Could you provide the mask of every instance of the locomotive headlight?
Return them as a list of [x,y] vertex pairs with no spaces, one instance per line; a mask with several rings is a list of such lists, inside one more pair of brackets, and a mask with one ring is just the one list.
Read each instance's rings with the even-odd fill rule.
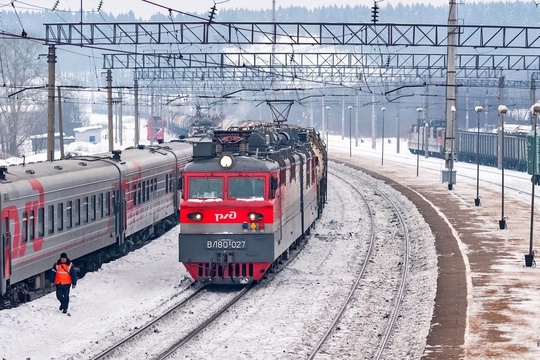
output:
[[193,212],[195,213],[189,213],[187,216],[190,220],[195,221],[201,221],[203,217],[202,213],[198,212]]
[[254,221],[261,220],[263,219],[263,215],[260,213],[255,212],[251,212],[248,214],[248,218],[250,221]]
[[221,167],[228,169],[233,166],[233,160],[232,156],[228,155],[224,155],[220,158],[219,162]]

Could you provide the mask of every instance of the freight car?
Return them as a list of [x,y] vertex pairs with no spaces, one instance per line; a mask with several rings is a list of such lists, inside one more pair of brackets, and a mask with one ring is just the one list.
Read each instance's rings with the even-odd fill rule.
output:
[[181,138],[196,136],[202,136],[216,129],[221,129],[225,118],[224,113],[216,114],[211,116],[202,112],[201,106],[196,106],[196,114],[193,116],[182,114],[173,116],[171,120],[167,122],[166,126],[169,131]]
[[183,169],[192,155],[192,146],[178,141],[154,146],[144,146],[90,156],[79,156],[51,162],[30,163],[0,168],[0,288],[2,299],[0,308],[10,307],[29,300],[50,289],[46,274],[61,252],[67,252],[83,273],[97,269],[102,263],[126,253],[133,247],[143,244],[153,237],[162,233],[178,222],[179,194],[177,190]]
[[[478,161],[481,165],[490,166],[498,166],[498,157],[499,137],[497,133],[458,130],[456,140],[457,157],[458,161],[474,163]],[[428,155],[433,157],[444,158],[445,122],[431,122],[426,126],[421,126],[413,125],[409,128],[408,141],[408,147],[411,153],[424,155],[427,148]],[[520,171],[527,171],[528,152],[527,135],[520,133],[504,133],[504,168]]]
[[179,258],[194,279],[204,282],[219,284],[226,283],[246,283],[259,280],[289,257],[290,250],[298,246],[320,215],[326,199],[326,180],[327,150],[320,136],[313,129],[265,123],[250,123],[249,125],[214,131],[213,140],[194,144],[193,162],[187,165],[184,172],[183,198],[180,209]]

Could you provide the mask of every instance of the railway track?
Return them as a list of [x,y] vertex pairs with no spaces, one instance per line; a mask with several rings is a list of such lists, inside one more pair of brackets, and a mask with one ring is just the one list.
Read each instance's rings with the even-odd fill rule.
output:
[[[132,354],[143,355],[147,358],[158,359],[166,359],[171,357],[184,345],[204,330],[214,324],[216,320],[247,294],[256,284],[252,283],[229,295],[230,290],[235,288],[230,286],[217,286],[212,289],[222,289],[223,291],[211,291],[208,285],[203,285],[195,282],[190,285],[194,289],[191,294],[134,332],[92,358],[94,360],[131,358]],[[198,324],[180,337],[175,333],[168,337],[173,340],[164,348],[159,351],[161,345],[157,346],[153,354],[149,354],[148,349],[153,347],[148,344],[153,342],[162,343],[163,338],[167,337],[160,328],[169,326],[171,321],[176,322]],[[274,263],[266,277],[261,283],[268,283],[290,263],[296,258],[306,244],[305,239],[300,239],[297,244],[296,248],[291,251],[288,260]],[[216,309],[204,308],[212,314],[205,319],[198,318],[192,322],[181,314],[189,313],[195,302],[204,302],[212,304],[221,304]],[[223,298],[231,298],[224,303]],[[141,349],[136,350],[140,343]],[[174,324],[172,328],[179,329]],[[158,338],[155,341],[149,338]]]
[[[241,290],[229,287],[225,288],[221,287],[212,288],[208,286],[194,283],[192,293],[172,307],[136,331],[95,356],[93,360],[114,359],[131,359],[134,355],[150,359],[165,359],[171,356],[182,346],[212,324],[224,313],[251,290],[253,285],[244,286]],[[191,311],[194,302],[205,303],[206,313],[202,315]]]
[[96,355],[91,359],[96,360],[111,359],[118,355],[126,346],[131,346],[134,341],[144,336],[146,332],[151,331],[167,318],[184,307],[195,299],[199,297],[202,292],[206,289],[206,286],[200,286],[194,283],[192,283],[193,292],[185,298],[180,301],[169,309],[138,329],[133,333],[117,342],[113,345]]
[[343,322],[345,328],[351,316],[346,313],[355,314],[355,304],[361,303],[360,299],[366,296],[366,288],[360,290],[359,286],[363,283],[370,283],[368,278],[374,272],[380,271],[380,256],[377,256],[377,248],[381,248],[379,242],[398,239],[402,241],[403,251],[399,267],[401,275],[394,285],[394,290],[390,289],[393,298],[392,305],[383,310],[389,314],[385,319],[383,327],[379,327],[372,341],[373,349],[364,349],[364,354],[370,354],[369,359],[379,359],[383,356],[391,338],[392,331],[397,321],[404,296],[409,269],[410,249],[410,241],[405,221],[401,215],[401,210],[390,197],[378,190],[378,186],[375,181],[369,181],[364,178],[362,182],[383,198],[386,203],[390,206],[394,214],[393,218],[395,222],[393,238],[384,238],[378,235],[376,212],[370,204],[371,200],[362,194],[365,188],[361,191],[347,179],[333,171],[329,174],[343,181],[358,198],[362,200],[368,209],[370,227],[369,243],[362,258],[362,264],[350,289],[348,294],[317,344],[307,358],[311,360],[321,353],[329,354],[333,351],[324,348],[332,348],[333,339],[341,329],[339,324]]
[[167,349],[157,356],[158,360],[166,359],[170,357],[185,344],[205,329],[210,326],[223,314],[228,310],[248,293],[255,285],[254,283],[251,283],[238,292],[235,296],[230,299],[209,317],[183,337],[175,342]]

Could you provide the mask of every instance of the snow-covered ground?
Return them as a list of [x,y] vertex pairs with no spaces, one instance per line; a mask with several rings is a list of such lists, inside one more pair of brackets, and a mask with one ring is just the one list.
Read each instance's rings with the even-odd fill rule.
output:
[[[7,360],[30,359],[78,359],[97,354],[92,341],[97,349],[103,347],[96,343],[101,339],[114,338],[150,320],[155,313],[165,308],[186,286],[187,272],[177,260],[177,227],[150,244],[112,263],[106,264],[97,272],[86,275],[72,292],[70,307],[73,316],[67,317],[58,311],[58,303],[53,293],[31,303],[12,309],[0,312],[0,355]],[[435,175],[444,167],[441,160],[419,158],[409,153],[405,142],[401,143],[401,153],[396,153],[395,139],[391,144],[385,144],[384,165],[378,165],[398,172],[414,174],[414,166],[420,161],[418,183],[441,187],[441,191],[445,191],[445,187]],[[505,186],[516,190],[507,190],[507,197],[523,203],[530,203],[530,175],[506,170]],[[523,324],[529,328],[517,328],[508,333],[513,343],[523,342],[529,351],[523,353],[520,359],[540,359],[540,352],[530,345],[540,339],[531,338],[531,333],[539,329],[530,329],[528,324]],[[383,158],[380,143],[373,150],[370,138],[355,147],[353,138],[352,157],[371,158],[376,165]],[[456,188],[475,189],[476,165],[457,163],[458,181]],[[481,167],[481,196],[499,189],[500,170]],[[515,254],[519,261],[501,265],[501,277],[508,276],[508,283],[520,272],[528,272],[524,276],[537,274],[535,269],[524,269],[519,265],[523,260],[523,253]],[[522,289],[520,294],[525,300],[521,310],[526,313],[535,313],[540,305],[537,288]],[[349,155],[349,139],[331,135],[329,141],[330,154]],[[228,358],[250,358],[243,347],[235,348],[235,342],[233,338],[228,343]],[[291,353],[269,352],[260,359],[295,358]],[[420,325],[410,322],[410,332],[427,332],[426,323]],[[468,315],[472,318],[482,310],[478,305],[470,304]],[[335,286],[324,279],[319,279],[312,285],[324,288]],[[328,236],[323,227],[317,227],[317,233]],[[472,337],[466,340],[466,345],[482,339],[475,339],[467,332]],[[204,352],[198,350],[192,355],[204,357]],[[326,211],[324,216],[328,219],[336,215]],[[510,213],[509,225],[517,226]],[[134,359],[144,358],[143,354],[132,354]],[[486,229],[492,230],[493,224],[485,223]],[[290,281],[284,281],[283,287],[290,286]],[[219,353],[212,352],[213,357],[220,358]],[[527,228],[529,223],[523,223],[520,228]],[[418,227],[425,227],[424,223],[418,221]],[[463,247],[464,257],[468,250]],[[475,275],[468,273],[468,279]]]

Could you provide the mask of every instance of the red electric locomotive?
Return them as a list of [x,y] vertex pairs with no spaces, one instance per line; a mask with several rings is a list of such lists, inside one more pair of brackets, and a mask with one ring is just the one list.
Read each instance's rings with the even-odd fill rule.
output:
[[205,282],[218,283],[246,283],[259,280],[280,261],[288,258],[290,249],[305,236],[322,211],[326,198],[326,170],[327,155],[324,143],[313,129],[263,123],[258,123],[225,130],[215,130],[212,141],[194,143],[193,161],[184,168],[183,197],[180,210],[179,258],[194,279]]
[[153,116],[148,120],[147,125],[147,140],[152,142],[163,143],[164,141],[165,125],[165,121],[161,117],[157,116]]

